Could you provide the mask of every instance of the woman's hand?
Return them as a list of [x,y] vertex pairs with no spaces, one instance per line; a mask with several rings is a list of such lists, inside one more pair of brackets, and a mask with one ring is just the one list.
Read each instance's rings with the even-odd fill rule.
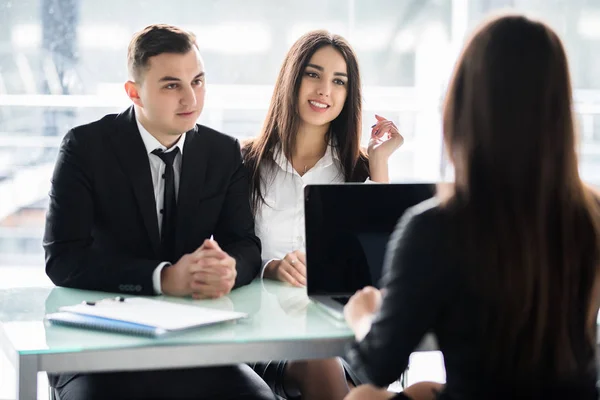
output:
[[356,339],[359,341],[363,339],[370,330],[372,319],[381,307],[382,301],[382,295],[379,290],[371,286],[367,286],[361,290],[357,291],[350,299],[344,308],[344,316],[348,324],[355,334]]
[[273,260],[265,267],[264,276],[268,278],[287,282],[297,287],[302,287],[306,286],[306,257],[305,253],[297,249],[296,251],[286,254],[282,260]]
[[389,157],[404,143],[404,139],[394,123],[378,115],[374,115],[378,122],[372,128],[371,137],[368,148],[370,175],[371,180],[382,183],[389,183],[388,162]]

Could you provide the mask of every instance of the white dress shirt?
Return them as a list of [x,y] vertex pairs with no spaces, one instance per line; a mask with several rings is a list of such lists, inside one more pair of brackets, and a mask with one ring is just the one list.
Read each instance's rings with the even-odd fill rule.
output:
[[[180,149],[179,153],[175,158],[173,163],[174,175],[174,182],[176,198],[178,197],[179,184],[181,172],[183,150],[186,133],[183,133],[177,143],[169,149],[164,146],[144,128],[140,122],[136,119],[137,125],[148,155],[154,191],[159,232],[161,234],[162,224],[162,215],[161,211],[164,204],[164,196],[165,180],[163,176],[166,166],[161,158],[151,152],[157,149],[167,152],[173,151],[177,146]],[[157,294],[162,294],[161,285],[161,272],[164,267],[171,264],[168,262],[161,262],[153,272],[153,285],[154,289]]]
[[266,202],[261,204],[256,214],[255,223],[256,235],[260,238],[262,245],[262,261],[261,278],[267,263],[275,259],[282,259],[286,254],[296,250],[306,251],[305,246],[304,203],[303,189],[306,184],[344,183],[345,179],[336,154],[329,145],[325,155],[309,170],[302,176],[297,173],[281,151],[276,152],[273,165],[261,169],[262,192]]

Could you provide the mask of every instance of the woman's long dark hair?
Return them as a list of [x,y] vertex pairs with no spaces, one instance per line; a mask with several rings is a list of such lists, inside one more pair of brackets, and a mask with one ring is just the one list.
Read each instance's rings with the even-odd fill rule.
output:
[[261,168],[268,167],[279,147],[290,162],[296,142],[296,135],[300,126],[300,118],[298,112],[298,94],[304,71],[314,53],[325,46],[331,46],[341,54],[346,62],[348,75],[347,95],[345,103],[339,116],[331,122],[327,141],[336,145],[335,150],[339,158],[343,175],[346,181],[350,181],[357,172],[355,168],[365,168],[367,156],[360,148],[361,126],[361,108],[362,102],[360,76],[356,55],[346,40],[342,37],[323,30],[309,32],[298,39],[292,46],[285,57],[276,82],[267,115],[260,135],[244,145],[244,160],[250,173],[250,186],[252,207],[255,212],[264,200],[261,185]]
[[558,377],[572,377],[582,373],[582,360],[588,360],[596,346],[597,282],[600,260],[600,236],[598,202],[579,178],[570,77],[566,55],[560,40],[548,26],[521,16],[503,16],[485,23],[469,41],[457,63],[445,102],[443,120],[444,140],[455,167],[455,184],[446,206],[456,211],[466,255],[474,269],[469,270],[474,289],[481,294],[486,317],[482,323],[487,341],[484,346],[486,367],[493,371],[509,371],[513,378],[527,379],[542,369]]

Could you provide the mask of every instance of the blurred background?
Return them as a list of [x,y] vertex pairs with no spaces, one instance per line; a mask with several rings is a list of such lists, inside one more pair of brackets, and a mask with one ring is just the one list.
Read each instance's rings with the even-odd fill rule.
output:
[[[257,135],[266,113],[276,75],[287,50],[300,35],[311,29],[324,28],[347,37],[358,54],[364,88],[364,145],[376,112],[396,122],[405,138],[405,144],[391,159],[390,171],[394,182],[440,180],[453,174],[444,161],[441,139],[441,106],[452,67],[467,35],[489,12],[509,8],[546,21],[560,34],[569,55],[579,130],[580,172],[586,181],[600,186],[600,11],[600,0],[186,0],[0,0],[0,288],[49,285],[43,271],[42,237],[52,170],[62,136],[72,127],[96,120],[108,113],[117,113],[130,105],[122,87],[126,79],[126,48],[133,33],[152,23],[169,23],[186,28],[196,33],[207,70],[207,98],[200,122],[241,139]],[[446,380],[440,353],[413,353],[407,383],[423,380]],[[0,353],[0,398],[15,397],[15,371]],[[45,373],[40,373],[39,398],[46,399]]]
[[600,67],[600,0],[217,0],[0,0],[0,268],[44,267],[41,242],[51,174],[61,138],[70,128],[122,110],[130,104],[122,88],[126,78],[126,49],[132,33],[152,23],[170,23],[189,29],[197,35],[207,70],[207,96],[205,109],[199,121],[240,139],[256,135],[262,124],[279,67],[288,48],[302,34],[311,29],[324,28],[347,37],[358,54],[364,88],[364,129],[373,124],[375,112],[397,122],[406,143],[391,159],[392,181],[436,180],[448,175],[442,154],[440,114],[443,97],[452,68],[466,36],[481,19],[492,11],[509,7],[546,21],[557,31],[565,43],[570,61],[581,140],[579,145],[581,174],[589,182],[600,183]]

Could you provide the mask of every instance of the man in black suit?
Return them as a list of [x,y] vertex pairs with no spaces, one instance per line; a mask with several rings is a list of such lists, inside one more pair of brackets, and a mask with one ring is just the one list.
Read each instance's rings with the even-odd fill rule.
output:
[[[192,296],[196,298],[216,298],[229,293],[232,289],[249,283],[258,273],[260,266],[260,243],[254,232],[247,181],[237,140],[195,123],[203,108],[205,89],[204,68],[194,36],[175,27],[155,24],[136,34],[129,45],[128,60],[130,79],[124,86],[134,105],[120,114],[108,115],[98,121],[71,129],[63,140],[53,176],[44,240],[47,274],[56,285],[83,289],[144,295]],[[62,400],[102,398],[207,398],[273,398],[268,386],[246,365],[213,368],[49,376]]]

